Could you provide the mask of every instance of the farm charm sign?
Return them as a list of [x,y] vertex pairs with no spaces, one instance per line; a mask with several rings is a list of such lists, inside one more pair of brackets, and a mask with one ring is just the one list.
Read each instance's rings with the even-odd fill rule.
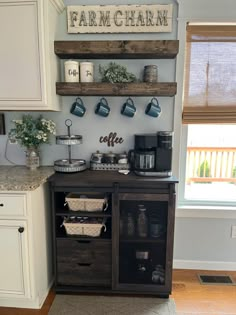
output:
[[141,33],[172,32],[172,4],[167,5],[112,5],[90,6],[68,6],[67,9],[68,33]]

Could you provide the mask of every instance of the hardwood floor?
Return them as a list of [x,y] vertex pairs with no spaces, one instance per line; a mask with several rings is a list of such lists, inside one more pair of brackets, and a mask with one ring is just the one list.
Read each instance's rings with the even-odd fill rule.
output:
[[236,282],[236,272],[209,271],[183,270],[174,270],[173,275],[173,286],[172,293],[171,297],[175,300],[177,312],[178,315],[224,315],[228,314],[232,315],[236,315],[236,285],[204,285],[200,284],[198,279],[197,274],[218,275],[230,275]]
[[[196,274],[211,274],[215,275],[218,274],[231,275],[235,282],[236,280],[236,272],[221,272],[207,271],[185,270],[174,270],[173,275],[173,288],[171,297],[175,300],[177,312],[178,315],[236,315],[236,286],[232,285],[228,286],[224,285],[201,285]],[[49,310],[55,296],[53,292],[50,292],[43,306],[40,310],[13,308],[6,308],[0,307],[0,315],[48,315]]]

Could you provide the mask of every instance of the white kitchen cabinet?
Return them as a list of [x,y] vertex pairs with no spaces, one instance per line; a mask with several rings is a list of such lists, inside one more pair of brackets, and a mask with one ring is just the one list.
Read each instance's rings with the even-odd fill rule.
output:
[[28,282],[27,263],[27,254],[28,250],[27,245],[27,229],[26,222],[20,221],[0,220],[0,247],[1,257],[0,280],[0,296],[6,296],[10,295],[27,297],[30,293],[26,290],[30,287],[26,285]]
[[0,306],[31,308],[40,308],[47,296],[53,282],[52,253],[51,219],[48,192],[48,186],[46,182],[35,190],[26,192],[10,191],[0,192],[0,251],[1,255],[0,266]]
[[60,110],[60,99],[56,94],[55,83],[59,75],[59,66],[57,58],[54,54],[54,42],[57,23],[58,7],[54,4],[58,2],[54,0],[0,0],[0,40],[1,44],[0,55],[0,110],[26,110],[30,111],[51,110]]

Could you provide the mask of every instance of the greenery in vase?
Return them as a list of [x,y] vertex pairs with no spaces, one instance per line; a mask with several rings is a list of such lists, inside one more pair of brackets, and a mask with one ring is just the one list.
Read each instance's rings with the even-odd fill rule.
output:
[[119,83],[123,83],[136,82],[137,80],[134,74],[128,72],[125,66],[120,65],[115,63],[116,62],[110,62],[107,66],[103,66],[99,65],[99,72],[102,78],[102,82]]
[[51,120],[44,119],[41,115],[37,118],[34,118],[30,115],[23,115],[22,119],[18,120],[11,120],[15,124],[15,128],[12,128],[9,133],[9,137],[14,138],[23,146],[27,148],[38,148],[40,144],[46,143],[50,143],[50,135],[56,135],[56,124]]

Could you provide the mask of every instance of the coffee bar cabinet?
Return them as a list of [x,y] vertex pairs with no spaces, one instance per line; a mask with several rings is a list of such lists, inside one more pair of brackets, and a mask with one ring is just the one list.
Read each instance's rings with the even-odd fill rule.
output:
[[[175,185],[178,181],[173,177],[163,178],[139,177],[133,174],[124,175],[111,171],[87,171],[81,173],[67,174],[56,173],[49,179],[51,188],[53,216],[54,244],[54,264],[56,277],[55,284],[55,292],[89,292],[123,294],[139,294],[156,295],[162,297],[168,297],[171,292],[172,276],[173,244],[175,209]],[[103,201],[99,211],[90,207],[94,200]],[[85,210],[83,200],[86,204],[87,208]],[[90,228],[94,223],[94,228],[90,230]],[[76,202],[73,210],[73,202]]]

